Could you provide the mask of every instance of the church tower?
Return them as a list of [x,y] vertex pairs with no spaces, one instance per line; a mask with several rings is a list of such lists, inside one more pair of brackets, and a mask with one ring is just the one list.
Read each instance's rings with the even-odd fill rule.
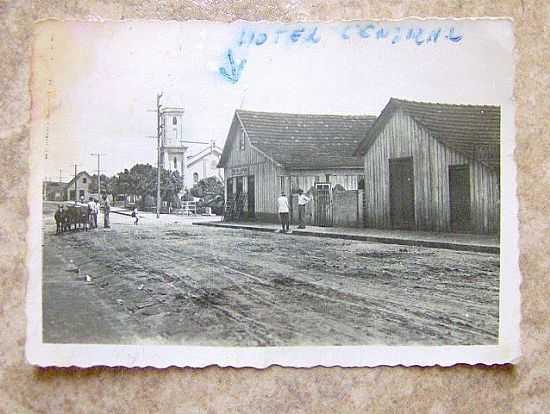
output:
[[185,153],[187,149],[183,144],[183,116],[184,112],[183,108],[166,107],[161,110],[160,114],[162,127],[161,142],[161,167],[170,171],[178,171],[184,183],[186,166],[185,159]]

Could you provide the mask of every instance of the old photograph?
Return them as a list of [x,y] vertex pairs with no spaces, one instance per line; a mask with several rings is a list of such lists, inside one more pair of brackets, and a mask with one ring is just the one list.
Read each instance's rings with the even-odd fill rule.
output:
[[514,145],[514,44],[510,22],[502,19],[413,19],[396,21],[304,23],[250,22],[82,22],[44,21],[36,25],[33,51],[29,266],[27,359],[39,365],[207,366],[310,366],[439,365],[513,362],[519,355],[519,283]]

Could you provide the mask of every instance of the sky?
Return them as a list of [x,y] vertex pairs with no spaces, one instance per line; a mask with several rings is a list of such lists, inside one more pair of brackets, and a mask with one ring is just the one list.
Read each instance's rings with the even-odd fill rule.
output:
[[[501,105],[506,123],[513,104],[513,39],[510,21],[500,20],[410,20],[390,22],[299,23],[293,24],[236,22],[232,23],[133,21],[109,22],[43,22],[37,25],[34,42],[31,89],[33,151],[40,151],[43,177],[52,179],[70,180],[76,162],[79,170],[95,171],[98,162],[90,153],[102,153],[102,172],[111,175],[135,164],[156,162],[156,140],[148,137],[156,134],[156,93],[163,92],[162,105],[184,107],[184,140],[215,141],[220,147],[224,144],[235,109],[297,113],[364,114],[378,115],[391,97],[433,102]],[[201,151],[202,145],[190,145],[189,154]]]

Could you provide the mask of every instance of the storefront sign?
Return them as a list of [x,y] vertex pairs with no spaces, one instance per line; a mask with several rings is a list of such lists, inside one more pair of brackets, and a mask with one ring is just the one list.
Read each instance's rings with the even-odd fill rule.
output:
[[249,167],[238,167],[234,168],[231,168],[231,176],[248,176],[249,174]]
[[499,152],[500,148],[498,144],[488,145],[490,144],[476,144],[474,147],[474,155],[476,160],[483,161],[499,161]]

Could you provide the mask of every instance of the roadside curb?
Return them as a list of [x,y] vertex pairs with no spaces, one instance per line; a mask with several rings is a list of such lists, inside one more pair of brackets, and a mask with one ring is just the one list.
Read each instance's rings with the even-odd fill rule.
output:
[[[307,236],[348,240],[373,242],[385,244],[389,244],[426,247],[459,251],[500,254],[500,246],[494,246],[437,241],[417,239],[412,239],[398,238],[339,233],[325,233],[303,230],[293,230],[289,235]],[[227,224],[216,222],[193,222],[192,225],[205,226],[223,228],[255,231],[272,233],[275,231],[271,228],[234,224]]]

